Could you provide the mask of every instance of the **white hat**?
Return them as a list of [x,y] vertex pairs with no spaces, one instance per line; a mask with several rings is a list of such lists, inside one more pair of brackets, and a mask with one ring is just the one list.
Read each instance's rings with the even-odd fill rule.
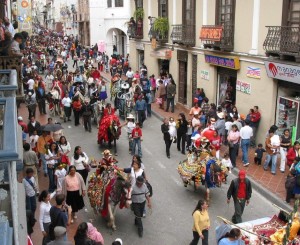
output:
[[54,234],[56,238],[58,238],[64,236],[66,233],[66,228],[61,226],[56,226],[54,229]]
[[127,114],[129,115],[125,118],[130,119],[135,119],[135,117],[131,114]]
[[22,121],[23,121],[23,119],[20,115],[17,119],[17,120]]
[[218,112],[220,113],[217,113],[218,118],[223,119],[224,117],[224,113],[222,112]]
[[122,245],[123,243],[121,238],[117,238],[116,240],[115,238],[115,242],[118,242]]
[[32,92],[28,92],[28,96],[32,96]]

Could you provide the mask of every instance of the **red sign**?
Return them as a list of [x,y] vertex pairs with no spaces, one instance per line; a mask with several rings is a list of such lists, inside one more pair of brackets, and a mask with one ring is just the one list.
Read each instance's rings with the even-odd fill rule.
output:
[[200,33],[200,39],[204,41],[206,40],[209,41],[220,41],[222,37],[223,27],[221,26],[202,26]]

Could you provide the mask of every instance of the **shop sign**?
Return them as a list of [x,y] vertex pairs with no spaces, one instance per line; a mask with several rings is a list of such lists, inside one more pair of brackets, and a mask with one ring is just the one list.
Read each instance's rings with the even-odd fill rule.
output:
[[247,67],[247,77],[259,79],[261,78],[261,69],[259,68],[251,67]]
[[156,49],[157,47],[157,42],[156,38],[152,38],[151,43],[151,45],[152,49]]
[[17,3],[17,19],[19,23],[18,28],[19,32],[24,31],[28,32],[30,36],[32,32],[32,19],[31,4],[31,0],[18,0]]
[[136,49],[140,50],[144,50],[144,44],[140,42],[137,42],[136,45]]
[[236,70],[240,69],[239,57],[227,57],[217,56],[205,54],[205,59],[206,63],[210,63],[209,64],[223,67],[231,69],[235,69]]
[[158,50],[153,50],[150,52],[150,56],[153,57],[160,59],[171,59],[172,55],[172,50],[168,49],[162,49]]
[[222,26],[202,26],[200,33],[200,39],[203,41],[212,41],[216,42],[221,40],[222,36],[223,28]]
[[278,63],[266,61],[264,62],[268,77],[278,79],[287,81],[295,83],[300,84],[300,67],[298,66],[291,65]]
[[209,80],[209,71],[205,70],[201,70],[200,73],[200,77],[205,80]]
[[239,80],[237,80],[236,85],[236,90],[242,92],[246,94],[251,94],[251,84],[249,83],[243,82]]

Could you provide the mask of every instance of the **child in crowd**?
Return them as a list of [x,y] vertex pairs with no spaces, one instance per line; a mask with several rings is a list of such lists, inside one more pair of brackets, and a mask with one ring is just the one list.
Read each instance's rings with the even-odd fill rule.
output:
[[201,110],[199,115],[199,119],[202,126],[205,126],[206,118],[206,117],[202,110]]
[[37,134],[37,130],[34,130],[33,133],[34,134],[29,137],[29,141],[32,151],[36,152],[37,150],[37,142],[39,138],[39,135]]
[[211,140],[210,148],[211,147],[214,151],[215,149],[216,158],[218,159],[220,158],[220,154],[221,140],[220,136],[219,136],[217,131],[214,131],[214,134]]
[[223,166],[224,166],[228,169],[229,173],[231,173],[231,169],[233,168],[231,161],[229,157],[229,154],[227,153],[225,153],[223,158],[221,162]]
[[186,140],[186,150],[190,150],[189,149],[191,145],[192,140],[191,139],[193,131],[192,122],[191,118],[190,120],[189,118],[187,127]]
[[261,165],[263,155],[264,151],[265,153],[266,151],[263,147],[261,143],[257,145],[259,146],[258,147],[255,151],[255,155],[254,160],[255,164],[260,165]]
[[55,177],[55,180],[57,188],[57,192],[58,194],[61,193],[62,189],[62,185],[63,181],[64,180],[67,173],[66,169],[64,167],[63,169],[63,164],[59,164],[57,168],[54,173]]
[[175,143],[176,143],[177,134],[176,123],[177,122],[175,122],[173,117],[170,117],[169,120],[169,131],[168,131],[170,135],[171,139],[172,142]]

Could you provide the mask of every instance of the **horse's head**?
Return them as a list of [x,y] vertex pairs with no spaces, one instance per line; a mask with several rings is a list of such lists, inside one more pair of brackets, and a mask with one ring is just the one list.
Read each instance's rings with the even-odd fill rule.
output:
[[132,190],[131,183],[127,177],[121,173],[118,173],[116,177],[116,180],[114,186],[115,194],[120,197],[121,206],[126,206],[124,207],[129,208],[132,202],[131,199]]

